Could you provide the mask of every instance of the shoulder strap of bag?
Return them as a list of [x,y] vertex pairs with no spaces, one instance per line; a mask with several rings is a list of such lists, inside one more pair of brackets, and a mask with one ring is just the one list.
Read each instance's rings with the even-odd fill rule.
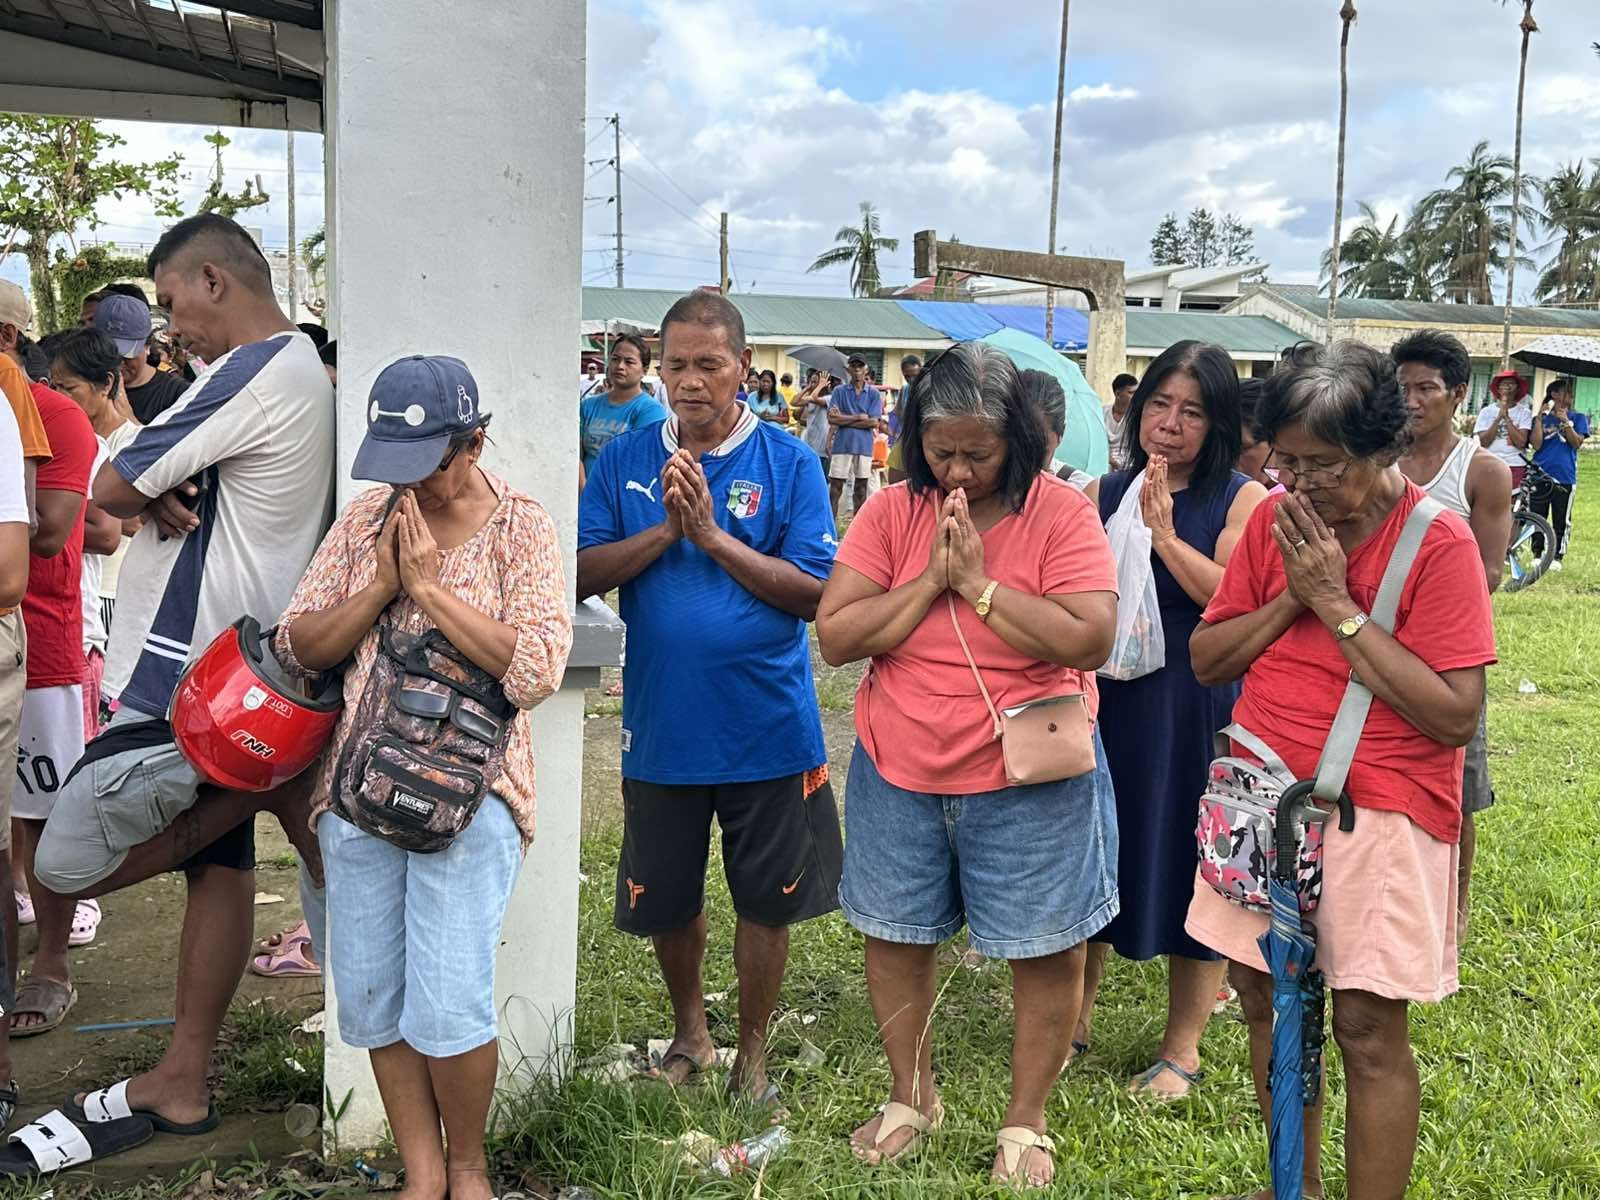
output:
[[1259,737],[1236,722],[1221,730],[1216,736],[1216,756],[1221,757],[1231,754],[1229,739],[1237,743],[1255,756],[1269,773],[1275,776],[1286,786],[1295,779],[1280,757]]
[[[1373,698],[1371,691],[1352,674],[1318,764],[1312,797],[1325,804],[1335,803],[1343,791]],[[1388,633],[1392,633],[1400,595],[1430,525],[1445,509],[1430,497],[1424,497],[1409,515],[1383,573],[1369,620]]]
[[959,642],[973,674],[982,697],[994,723],[994,740],[1000,740],[1003,729],[1001,718],[985,686],[960,626],[957,617],[953,593],[947,592],[947,601],[952,622]]

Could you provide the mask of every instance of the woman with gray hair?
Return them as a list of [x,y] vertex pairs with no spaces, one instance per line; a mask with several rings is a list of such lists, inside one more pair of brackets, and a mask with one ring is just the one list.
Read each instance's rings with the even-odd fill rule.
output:
[[[871,659],[855,701],[857,742],[848,777],[842,910],[866,938],[866,980],[893,1080],[887,1104],[851,1136],[857,1156],[873,1164],[902,1158],[942,1121],[928,1032],[934,1006],[936,946],[966,926],[975,951],[1011,962],[1015,1013],[1011,1099],[997,1139],[993,1178],[1044,1187],[1054,1175],[1044,1105],[1064,1062],[1080,996],[1085,940],[1117,913],[1115,805],[1093,727],[1097,696],[1093,671],[1109,654],[1115,623],[1115,569],[1094,508],[1077,490],[1041,470],[1045,446],[1042,425],[1004,353],[979,342],[950,348],[927,365],[907,401],[903,442],[907,481],[885,488],[863,505],[841,545],[816,618],[821,654],[832,665]],[[1088,770],[1038,773],[1049,782],[1013,783],[1008,763],[1017,743],[999,740],[997,716],[1041,700],[1055,700],[1062,724],[1076,717]]]
[[[1257,435],[1269,441],[1287,494],[1273,495],[1253,513],[1190,645],[1195,673],[1205,683],[1244,682],[1232,720],[1273,751],[1296,779],[1312,779],[1350,680],[1359,679],[1374,695],[1344,787],[1357,812],[1351,832],[1328,820],[1322,831],[1321,900],[1313,915],[1318,937],[1315,963],[1333,992],[1333,1029],[1346,1069],[1346,1189],[1352,1200],[1400,1197],[1406,1190],[1419,1124],[1420,1082],[1408,1039],[1408,1003],[1437,1001],[1457,990],[1457,869],[1463,749],[1474,733],[1484,692],[1484,667],[1496,659],[1492,619],[1480,555],[1468,524],[1445,510],[1428,525],[1400,593],[1391,631],[1368,617],[1407,520],[1426,495],[1395,466],[1408,443],[1408,416],[1389,357],[1355,341],[1297,348],[1273,375],[1256,411]],[[1254,1082],[1263,1114],[1271,1114],[1268,1087],[1273,984],[1255,939],[1268,927],[1265,913],[1231,904],[1197,872],[1186,927],[1192,937],[1227,957],[1248,1020]],[[1304,1191],[1320,1197],[1320,1104],[1307,1112]],[[1261,760],[1236,741],[1232,754]]]

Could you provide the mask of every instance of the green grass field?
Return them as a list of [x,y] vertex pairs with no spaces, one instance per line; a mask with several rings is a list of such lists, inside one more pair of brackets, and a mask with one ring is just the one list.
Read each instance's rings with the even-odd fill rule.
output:
[[[1588,461],[1566,568],[1525,593],[1496,599],[1501,663],[1490,672],[1492,770],[1500,802],[1481,819],[1474,923],[1462,957],[1462,992],[1441,1005],[1416,1007],[1411,1027],[1424,1087],[1423,1125],[1410,1196],[1467,1200],[1600,1197],[1600,751],[1600,465]],[[869,1169],[852,1159],[844,1139],[887,1095],[888,1082],[864,988],[860,938],[835,915],[798,929],[773,1042],[774,1064],[790,1105],[796,1146],[760,1179],[702,1182],[659,1144],[695,1128],[730,1141],[760,1128],[722,1099],[718,1082],[679,1092],[576,1080],[557,1093],[527,1098],[503,1113],[495,1135],[504,1156],[536,1177],[584,1184],[607,1196],[905,1197],[1000,1195],[986,1179],[1009,1085],[1010,978],[1003,964],[973,970],[944,955],[948,984],[935,1019],[935,1054],[950,1115],[945,1129],[910,1166]],[[1075,1197],[1199,1197],[1264,1185],[1267,1150],[1251,1093],[1243,1025],[1227,1016],[1216,1019],[1203,1046],[1209,1076],[1184,1104],[1155,1109],[1126,1097],[1123,1082],[1148,1063],[1163,1021],[1164,973],[1159,964],[1113,963],[1097,1019],[1094,1051],[1065,1075],[1048,1114],[1058,1147],[1055,1195]],[[577,1056],[607,1043],[667,1036],[671,1020],[648,944],[620,936],[609,925],[617,832],[591,837],[583,849]],[[710,1005],[713,1032],[724,1046],[736,1040],[731,908],[713,862],[706,991],[730,995]],[[1342,1196],[1342,1083],[1337,1050],[1329,1049],[1329,1195]],[[803,1038],[827,1055],[820,1068],[794,1064]]]

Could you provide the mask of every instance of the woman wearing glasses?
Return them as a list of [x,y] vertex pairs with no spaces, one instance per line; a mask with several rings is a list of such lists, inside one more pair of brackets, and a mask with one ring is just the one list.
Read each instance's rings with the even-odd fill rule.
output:
[[410,853],[328,812],[339,753],[356,730],[359,704],[377,659],[380,622],[412,635],[439,629],[455,648],[496,679],[516,710],[530,709],[558,687],[572,638],[555,524],[543,507],[479,465],[488,417],[478,407],[478,388],[464,365],[455,359],[415,357],[390,364],[372,385],[368,430],[351,471],[354,477],[384,482],[351,502],[327,534],[281,621],[274,649],[291,669],[333,670],[353,655],[344,677],[345,707],[318,783],[312,811],[324,862],[331,943],[319,949],[341,997],[339,1033],[350,1045],[368,1049],[412,1197],[489,1200],[483,1136],[498,1065],[493,967],[503,918],[524,852],[535,834],[534,754],[528,719],[520,710],[513,719],[502,772],[468,825],[440,853]]
[[[1298,779],[1311,779],[1352,674],[1375,693],[1345,785],[1357,813],[1351,833],[1326,823],[1315,961],[1333,992],[1333,1031],[1343,1059],[1346,1090],[1346,1181],[1351,1200],[1401,1196],[1406,1190],[1419,1125],[1420,1085],[1407,1034],[1409,1002],[1436,1002],[1457,989],[1457,856],[1461,821],[1463,748],[1475,733],[1484,692],[1484,667],[1496,659],[1491,613],[1479,548],[1465,520],[1446,511],[1427,530],[1400,595],[1392,635],[1366,618],[1406,519],[1425,495],[1395,465],[1409,443],[1408,417],[1391,358],[1357,342],[1299,346],[1271,379],[1256,418],[1289,493],[1273,497],[1251,517],[1190,645],[1197,677],[1212,685],[1244,680],[1233,720],[1270,746]],[[1187,932],[1228,959],[1249,1024],[1252,1068],[1262,1113],[1270,1113],[1267,1073],[1271,1044],[1273,984],[1256,941],[1268,924],[1267,915],[1231,905],[1193,872]],[[1304,1192],[1321,1197],[1320,1105],[1307,1113]]]
[[1091,944],[1085,978],[1085,999],[1074,1041],[1076,1054],[1087,1049],[1095,997],[1110,946],[1124,957],[1141,961],[1165,955],[1168,965],[1168,1011],[1164,1033],[1148,1067],[1132,1080],[1129,1090],[1162,1101],[1182,1098],[1200,1077],[1199,1042],[1225,980],[1222,958],[1183,931],[1197,855],[1193,830],[1216,732],[1228,724],[1237,687],[1200,684],[1189,663],[1188,642],[1252,511],[1265,496],[1265,488],[1233,469],[1241,448],[1238,382],[1234,364],[1219,347],[1186,340],[1170,347],[1146,369],[1129,406],[1119,458],[1127,467],[1104,477],[1087,489],[1108,522],[1132,488],[1143,486],[1137,503],[1152,536],[1151,560],[1165,641],[1165,666],[1138,679],[1101,681],[1103,736],[1117,800],[1121,913]]

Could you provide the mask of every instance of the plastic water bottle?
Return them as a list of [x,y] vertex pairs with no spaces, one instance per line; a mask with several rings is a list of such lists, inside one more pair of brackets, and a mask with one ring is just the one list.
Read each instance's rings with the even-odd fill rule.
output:
[[707,1167],[710,1173],[724,1177],[729,1177],[751,1171],[759,1171],[765,1163],[778,1156],[792,1144],[792,1140],[784,1126],[772,1126],[759,1135],[720,1149]]

